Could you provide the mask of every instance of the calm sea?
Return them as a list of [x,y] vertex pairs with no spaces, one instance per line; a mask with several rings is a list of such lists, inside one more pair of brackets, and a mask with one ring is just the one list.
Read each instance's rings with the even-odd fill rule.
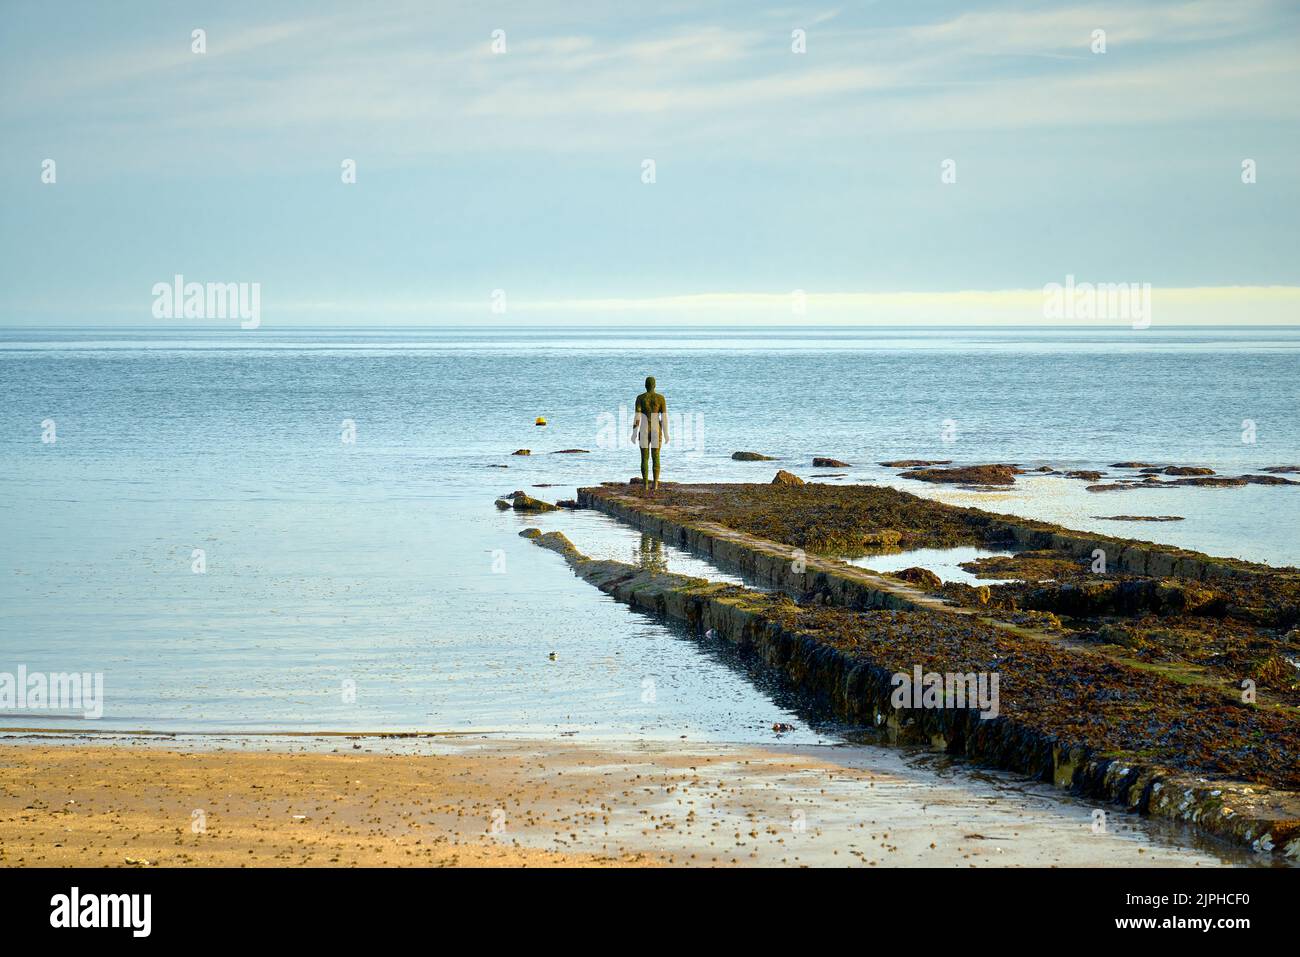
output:
[[[834,482],[889,482],[922,494],[1279,564],[1300,564],[1300,488],[1184,489],[1094,494],[1072,479],[1029,477],[1008,493],[944,490],[902,481],[873,463],[904,456],[1091,469],[1128,459],[1209,466],[1227,474],[1300,462],[1300,333],[1291,329],[868,329],[646,329],[630,323],[613,329],[264,329],[0,330],[0,671],[103,672],[106,687],[101,728],[174,730],[468,730],[769,741],[774,720],[799,723],[796,742],[829,734],[797,719],[798,702],[716,647],[615,603],[573,576],[560,559],[516,536],[527,523],[565,531],[585,552],[720,577],[711,567],[594,514],[559,512],[527,521],[493,507],[495,497],[519,488],[552,499],[636,472],[636,450],[616,445],[644,376],[655,375],[677,421],[665,477],[678,480],[768,480],[777,465],[810,476],[811,455],[836,456],[856,466]],[[83,724],[37,710],[2,716],[5,727]],[[1184,515],[1184,522],[1150,525],[1097,520],[1116,514]],[[780,463],[733,463],[739,448],[780,456]]]

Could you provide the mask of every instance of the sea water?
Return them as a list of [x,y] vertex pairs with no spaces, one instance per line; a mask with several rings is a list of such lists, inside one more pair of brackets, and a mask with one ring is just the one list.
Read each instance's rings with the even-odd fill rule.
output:
[[[915,483],[876,463],[911,457],[1101,470],[1121,459],[1205,466],[1230,475],[1300,461],[1300,335],[1289,329],[648,329],[632,324],[609,329],[282,329],[262,328],[10,329],[0,332],[0,671],[103,674],[103,716],[93,721],[40,708],[4,714],[2,726],[194,731],[417,730],[770,742],[775,721],[798,726],[788,740],[811,742],[833,732],[801,718],[800,701],[721,645],[620,605],[574,576],[560,557],[517,536],[528,525],[564,531],[585,553],[721,579],[723,571],[593,512],[502,513],[493,500],[518,489],[549,500],[573,497],[577,486],[632,477],[639,461],[620,433],[646,374],[655,375],[679,431],[662,455],[667,480],[768,482],[777,467],[836,484],[883,483],[952,501],[1282,565],[1300,563],[1300,486],[1087,493],[1087,481],[1023,475],[1009,491],[976,491]],[[1146,525],[1096,516],[1179,514],[1185,521]],[[848,460],[850,469],[812,470],[814,454]],[[778,456],[778,462],[733,462],[736,449]]]

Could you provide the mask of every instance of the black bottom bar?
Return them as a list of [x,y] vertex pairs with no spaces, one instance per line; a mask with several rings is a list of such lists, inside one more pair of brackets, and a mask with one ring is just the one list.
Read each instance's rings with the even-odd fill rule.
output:
[[[592,933],[609,932],[611,942],[647,935],[690,945],[714,937],[733,946],[749,938],[769,943],[773,924],[795,922],[830,933],[851,927],[878,946],[881,940],[914,941],[969,926],[981,934],[1049,932],[1051,941],[1187,939],[1192,934],[1231,946],[1261,932],[1279,934],[1294,926],[1295,875],[1287,869],[1201,870],[894,870],[890,871],[732,870],[309,870],[240,869],[150,870],[37,869],[0,871],[0,905],[7,944],[32,937],[174,942],[323,944],[335,947],[350,940],[373,944],[379,936],[473,933],[495,943],[513,938],[561,946],[592,942]],[[71,927],[75,886],[78,923],[117,918],[118,927]],[[100,895],[148,895],[148,937],[135,935],[145,927],[145,898],[104,900]]]

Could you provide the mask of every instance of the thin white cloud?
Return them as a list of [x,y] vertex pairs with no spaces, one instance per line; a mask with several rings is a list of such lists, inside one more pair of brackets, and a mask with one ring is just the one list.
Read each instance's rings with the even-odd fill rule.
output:
[[[693,23],[647,35],[548,33],[534,20],[510,27],[508,54],[494,56],[486,34],[472,38],[448,24],[432,39],[399,13],[374,18],[368,9],[210,33],[208,63],[189,53],[185,36],[163,51],[156,45],[28,64],[27,81],[0,95],[3,113],[82,135],[106,149],[178,131],[208,131],[193,147],[196,155],[227,163],[213,141],[238,156],[242,138],[292,135],[282,151],[313,150],[342,134],[412,154],[502,149],[598,150],[646,138],[669,146],[729,139],[778,126],[830,141],[859,132],[1117,125],[1247,116],[1282,123],[1300,116],[1300,64],[1290,46],[1267,30],[1281,7],[1268,0],[1224,4],[1195,0],[1147,6],[1113,5],[1025,11],[1015,6],[960,14],[937,22],[882,29],[848,24],[832,10],[809,18],[809,53],[792,55],[786,26],[767,31],[715,22]],[[1087,46],[1094,27],[1106,29],[1110,53],[1093,56]],[[997,63],[1008,56],[1042,66],[1008,71]]]

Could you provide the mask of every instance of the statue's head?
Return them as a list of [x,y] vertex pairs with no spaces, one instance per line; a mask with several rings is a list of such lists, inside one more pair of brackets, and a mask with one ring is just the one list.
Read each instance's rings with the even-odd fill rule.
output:
[[652,376],[648,376],[645,380],[645,386],[647,391],[654,391],[656,383],[656,379]]

